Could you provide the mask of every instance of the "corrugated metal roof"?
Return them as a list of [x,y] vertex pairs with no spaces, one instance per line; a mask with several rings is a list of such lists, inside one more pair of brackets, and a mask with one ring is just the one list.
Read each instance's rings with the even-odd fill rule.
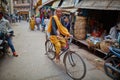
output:
[[90,9],[94,9],[107,10],[120,10],[120,0],[89,0],[91,1],[85,0],[83,0],[75,7],[78,8]]
[[77,11],[79,9],[73,8],[69,9],[61,9],[64,11],[73,13]]
[[61,6],[62,8],[69,7],[74,7],[74,0],[64,0]]
[[55,1],[52,5],[52,8],[57,8],[60,3],[60,0]]
[[49,1],[45,2],[40,6],[37,8],[39,9],[46,5],[47,4],[48,4],[54,1],[55,0],[47,0]]

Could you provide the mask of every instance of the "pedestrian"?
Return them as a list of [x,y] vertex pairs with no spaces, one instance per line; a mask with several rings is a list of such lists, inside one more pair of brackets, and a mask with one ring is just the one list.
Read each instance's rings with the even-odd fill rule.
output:
[[49,23],[47,32],[50,33],[50,41],[54,44],[55,48],[56,56],[56,62],[60,62],[60,58],[59,55],[61,48],[63,48],[67,49],[68,46],[66,46],[66,42],[65,38],[62,37],[65,36],[70,37],[71,36],[67,29],[64,27],[60,21],[62,20],[60,19],[62,14],[62,10],[59,8],[56,9],[56,14],[50,18],[50,22]]
[[37,26],[37,30],[40,30],[40,23],[41,21],[39,17],[35,17],[36,24]]
[[19,16],[19,22],[21,22],[21,16]]
[[47,16],[44,21],[46,26],[45,25],[45,30],[47,30],[49,22],[49,16]]
[[29,17],[27,17],[27,22],[29,22]]
[[35,26],[36,22],[35,24],[35,20],[34,15],[32,15],[30,21],[30,29],[33,30],[34,30]]
[[8,30],[12,29],[10,25],[8,20],[7,20],[3,17],[3,13],[1,11],[0,14],[0,31],[1,31],[6,34],[7,34],[7,39],[6,39],[10,48],[11,48],[13,55],[13,56],[17,57],[18,56],[15,50],[14,46],[12,42],[12,40],[9,33],[8,34]]
[[43,33],[45,30],[46,24],[45,23],[45,19],[43,15],[41,22],[42,30]]
[[68,30],[70,33],[70,23],[68,17],[67,16],[64,18],[65,26]]
[[112,27],[111,28],[109,32],[109,35],[104,37],[106,38],[104,39],[110,39],[108,38],[115,40],[117,39],[117,30],[118,26],[116,25]]

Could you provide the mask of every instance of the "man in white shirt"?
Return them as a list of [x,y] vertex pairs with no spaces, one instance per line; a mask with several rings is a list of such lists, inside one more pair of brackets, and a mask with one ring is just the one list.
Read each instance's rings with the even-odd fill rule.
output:
[[115,25],[117,26],[113,26],[110,30],[109,34],[112,39],[116,39],[117,37],[117,27],[119,26]]

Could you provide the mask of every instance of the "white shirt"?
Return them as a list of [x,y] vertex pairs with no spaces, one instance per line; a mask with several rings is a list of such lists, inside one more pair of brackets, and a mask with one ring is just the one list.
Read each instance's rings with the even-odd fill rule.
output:
[[111,28],[109,33],[112,39],[116,39],[116,37],[117,31],[115,26]]
[[0,31],[4,32],[2,33],[7,33],[9,29],[12,29],[9,23],[9,21],[4,18],[3,17],[0,21]]
[[46,25],[45,30],[47,30],[49,22],[49,19],[44,19],[44,21]]

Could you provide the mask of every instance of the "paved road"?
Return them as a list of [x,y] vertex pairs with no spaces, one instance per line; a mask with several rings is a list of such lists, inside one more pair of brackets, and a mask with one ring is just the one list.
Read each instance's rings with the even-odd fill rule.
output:
[[[28,27],[29,27],[28,23],[23,21],[20,23],[13,24],[13,28],[15,31],[15,36],[13,39],[13,43],[15,44],[16,50],[19,55],[19,57],[14,57],[10,54],[5,56],[5,58],[0,60],[0,80],[72,80],[65,72],[64,66],[59,64],[56,64],[47,58],[45,54],[44,56],[45,50],[45,44],[44,46],[45,39],[45,35],[43,32],[35,30],[36,31],[30,31]],[[101,66],[102,65],[104,61],[96,61],[97,57],[92,55],[88,52],[82,49],[79,49],[77,46],[73,45],[72,48],[79,52],[81,56],[82,56],[86,63],[87,67],[87,72],[86,77],[82,80],[110,80],[105,74]]]

